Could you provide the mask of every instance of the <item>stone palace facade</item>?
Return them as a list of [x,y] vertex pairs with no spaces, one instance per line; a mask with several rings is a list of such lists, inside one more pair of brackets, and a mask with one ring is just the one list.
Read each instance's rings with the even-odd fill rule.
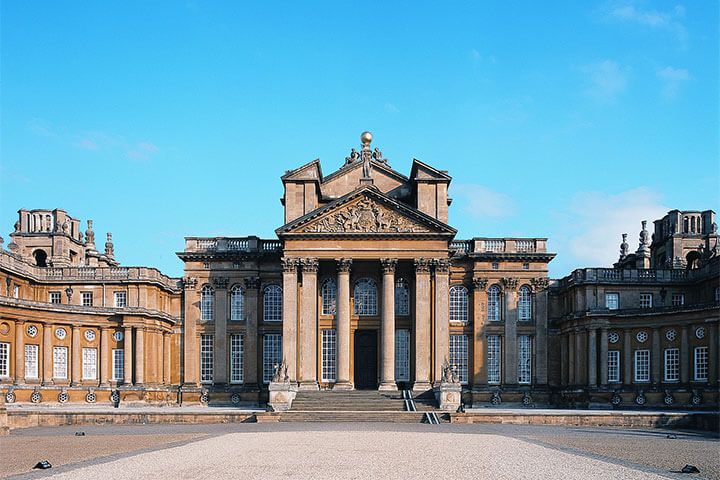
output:
[[184,278],[172,279],[149,267],[121,267],[115,259],[111,233],[101,253],[96,246],[91,220],[83,235],[79,222],[62,210],[21,210],[7,250],[0,247],[0,387],[8,402],[101,402],[202,403],[236,405],[263,404],[278,364],[287,369],[287,380],[301,390],[349,389],[412,390],[421,395],[437,387],[451,366],[467,405],[652,405],[710,407],[718,403],[718,316],[720,306],[718,239],[713,212],[672,212],[656,222],[652,241],[644,223],[636,253],[623,240],[620,259],[612,268],[583,268],[560,280],[548,279],[548,264],[553,258],[545,238],[476,238],[460,241],[448,220],[450,175],[415,159],[408,177],[392,168],[365,132],[359,152],[353,149],[341,168],[325,177],[318,159],[282,175],[284,219],[275,239],[211,237],[187,237],[179,257],[184,263]]

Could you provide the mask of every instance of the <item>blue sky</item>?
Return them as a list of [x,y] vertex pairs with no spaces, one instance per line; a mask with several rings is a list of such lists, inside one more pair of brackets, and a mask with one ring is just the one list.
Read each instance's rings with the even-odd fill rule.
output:
[[94,219],[97,234],[113,231],[116,255],[125,265],[153,265],[172,275],[181,275],[183,265],[176,257],[186,235],[270,236],[282,222],[280,175],[319,156],[325,175],[337,169],[363,130],[373,131],[376,144],[396,170],[408,174],[413,156],[452,174],[450,223],[459,230],[458,239],[476,236],[549,236],[551,249],[558,253],[550,272],[557,278],[578,267],[607,265],[615,261],[621,233],[629,233],[634,247],[642,219],[656,219],[669,209],[717,209],[719,177],[718,72],[718,2],[683,2],[361,2],[74,2],[2,2],[0,220],[6,240],[20,208],[63,208],[78,219]]

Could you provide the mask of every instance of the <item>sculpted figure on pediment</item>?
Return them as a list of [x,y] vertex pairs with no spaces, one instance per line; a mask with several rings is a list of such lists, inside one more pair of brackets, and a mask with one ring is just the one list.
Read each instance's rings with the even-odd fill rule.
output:
[[305,227],[303,232],[310,233],[426,233],[430,231],[427,227],[382,206],[370,199],[364,199],[357,203],[327,216],[320,220]]

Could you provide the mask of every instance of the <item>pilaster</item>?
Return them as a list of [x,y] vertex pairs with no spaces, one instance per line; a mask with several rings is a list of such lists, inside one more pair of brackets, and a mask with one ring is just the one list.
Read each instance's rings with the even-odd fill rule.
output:
[[588,379],[587,384],[591,387],[597,387],[597,334],[595,328],[590,328],[587,336],[588,346],[587,350],[588,372]]
[[100,363],[100,386],[109,386],[110,360],[112,352],[110,351],[109,342],[109,327],[103,325],[100,329],[100,347],[99,351]]
[[[258,386],[258,333],[259,311],[258,306],[259,292],[261,283],[259,277],[250,277],[245,279],[245,309],[246,331],[244,339],[244,384],[249,387],[254,388]],[[283,303],[288,293],[283,289]],[[283,350],[286,348],[283,343]],[[287,372],[290,374],[290,367]]]
[[442,371],[444,363],[449,361],[449,259],[437,259],[434,261],[435,267],[435,329],[434,342],[435,348],[434,357],[434,381],[438,386],[442,377]]
[[352,389],[352,384],[350,380],[350,274],[352,259],[345,258],[341,258],[337,260],[338,265],[337,270],[337,294],[336,317],[337,357],[337,380],[333,388],[336,389]]
[[487,341],[484,334],[485,323],[487,316],[482,306],[487,303],[487,294],[486,290],[488,282],[487,278],[473,278],[473,285],[473,361],[472,382],[474,386],[478,386],[487,384],[487,367],[486,363],[487,355]]
[[124,357],[124,373],[123,384],[128,385],[133,385],[133,330],[131,326],[125,326],[124,329],[123,341]]
[[504,383],[507,385],[516,385],[518,380],[517,367],[518,362],[517,355],[517,294],[518,278],[503,277],[502,281],[504,288],[503,298],[504,302],[505,338],[504,360],[505,368],[505,374]]
[[608,329],[604,327],[601,328],[600,341],[600,383],[603,387],[608,385]]
[[423,258],[415,259],[416,284],[415,293],[415,379],[413,390],[421,392],[431,389],[430,378],[430,277],[430,261]]
[[297,359],[298,325],[298,277],[297,273],[298,259],[292,258],[282,258],[283,274],[283,333],[282,344],[284,361],[288,367],[288,374],[289,380],[293,383],[297,381],[298,366]]
[[623,337],[623,364],[624,368],[623,375],[623,385],[631,385],[633,381],[633,354],[631,340],[631,333],[629,329],[625,329]]
[[136,327],[135,352],[135,385],[143,385],[145,382],[145,372],[144,368],[145,360],[145,350],[144,327]]
[[81,375],[82,371],[81,337],[80,326],[74,325],[71,330],[72,339],[71,358],[71,386],[76,386],[81,384],[82,379]]
[[43,324],[43,376],[42,385],[52,385],[53,383],[53,325],[51,324]]
[[215,288],[215,310],[214,314],[215,324],[213,348],[213,383],[217,385],[226,385],[228,381],[227,374],[227,366],[228,362],[227,349],[227,329],[228,309],[227,292],[228,278],[224,277],[218,277],[213,279],[213,283]]
[[395,382],[395,277],[395,271],[397,263],[397,259],[381,258],[383,277],[383,283],[381,319],[381,382],[379,386],[379,390],[397,390],[397,386]]
[[16,385],[25,383],[25,369],[24,354],[25,346],[24,348],[25,328],[25,323],[21,319],[15,322],[15,344],[14,346],[15,352],[14,382]]
[[317,282],[318,259],[314,258],[306,258],[301,261],[302,273],[302,289],[300,335],[300,369],[301,375],[299,389],[304,390],[315,390],[319,388],[317,380]]
[[[199,384],[199,361],[197,339],[197,329],[196,327],[200,312],[197,303],[199,299],[195,290],[197,283],[197,279],[190,277],[186,277],[183,282],[185,293],[182,349],[184,354],[183,363],[183,377],[181,381],[186,385],[190,387],[197,387]],[[126,348],[126,360],[129,354]],[[126,376],[129,375],[126,368]],[[126,334],[126,339],[130,336]]]

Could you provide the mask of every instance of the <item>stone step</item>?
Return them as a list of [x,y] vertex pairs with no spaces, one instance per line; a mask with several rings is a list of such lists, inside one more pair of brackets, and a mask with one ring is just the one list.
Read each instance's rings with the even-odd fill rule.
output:
[[378,422],[401,423],[421,423],[424,418],[424,414],[419,412],[371,411],[349,411],[345,412],[331,411],[298,411],[292,410],[287,412],[281,412],[279,415],[279,422]]

